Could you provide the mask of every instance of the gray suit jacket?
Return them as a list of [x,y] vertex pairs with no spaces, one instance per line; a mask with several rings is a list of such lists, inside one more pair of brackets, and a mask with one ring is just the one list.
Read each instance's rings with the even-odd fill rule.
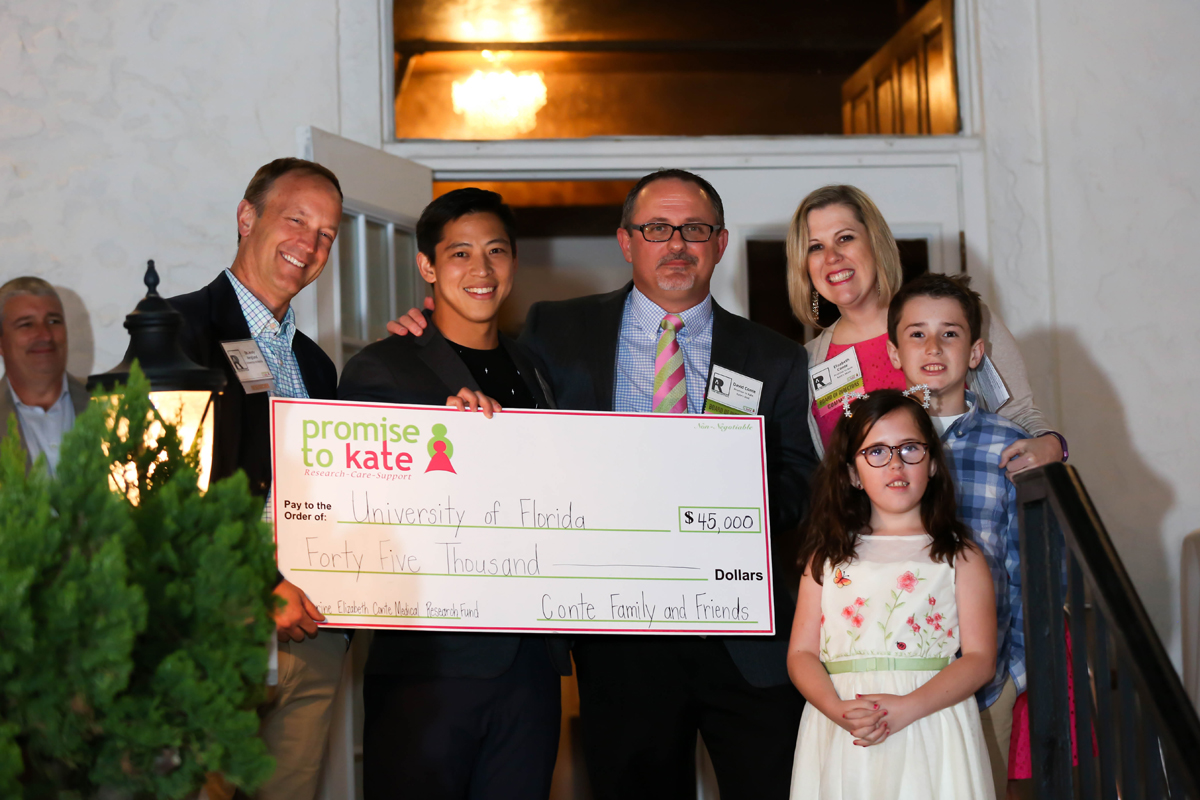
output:
[[[13,393],[9,382],[6,376],[0,380],[0,443],[8,436],[8,416],[16,414],[16,407],[13,398]],[[82,414],[87,407],[90,397],[84,384],[79,380],[68,374],[67,379],[68,391],[76,416]],[[26,444],[24,432],[21,432],[22,446],[26,453],[26,469],[32,467],[33,460]]]

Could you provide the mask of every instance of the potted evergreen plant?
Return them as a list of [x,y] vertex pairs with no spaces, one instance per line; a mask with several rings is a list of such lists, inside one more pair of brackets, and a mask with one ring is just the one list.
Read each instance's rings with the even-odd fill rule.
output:
[[[184,798],[200,789],[207,773],[220,772],[231,782],[252,791],[274,768],[259,737],[256,707],[264,698],[275,570],[270,528],[261,521],[262,501],[251,496],[243,474],[215,483],[203,494],[197,489],[197,453],[182,451],[176,427],[158,416],[149,400],[149,383],[135,365],[128,386],[115,400],[94,401],[63,440],[56,476],[49,477],[42,462],[27,473],[14,427],[0,452],[0,798]],[[114,465],[127,470],[137,487],[111,480]]]

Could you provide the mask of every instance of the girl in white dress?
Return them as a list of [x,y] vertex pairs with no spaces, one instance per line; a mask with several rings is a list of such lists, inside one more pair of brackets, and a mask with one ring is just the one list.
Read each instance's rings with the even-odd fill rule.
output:
[[974,693],[995,674],[995,600],[987,564],[956,515],[953,484],[931,421],[918,402],[896,390],[878,390],[846,406],[815,479],[813,501],[801,554],[803,572],[788,656],[789,674],[808,702],[801,721],[792,777],[791,798],[898,800],[994,800],[993,784]]

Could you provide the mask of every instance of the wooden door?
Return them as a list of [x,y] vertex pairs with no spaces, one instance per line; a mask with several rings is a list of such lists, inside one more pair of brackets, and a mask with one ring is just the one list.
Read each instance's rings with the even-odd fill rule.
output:
[[956,133],[960,130],[955,73],[953,0],[931,0],[842,86],[843,132],[847,134],[923,135]]

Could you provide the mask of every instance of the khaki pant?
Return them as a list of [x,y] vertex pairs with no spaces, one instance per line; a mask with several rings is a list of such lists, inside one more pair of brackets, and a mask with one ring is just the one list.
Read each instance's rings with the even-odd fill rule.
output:
[[339,630],[322,630],[317,637],[299,643],[281,642],[278,646],[278,684],[275,698],[262,720],[259,732],[276,762],[276,770],[255,796],[259,800],[313,800],[318,793],[322,762],[326,753],[334,699],[347,649],[346,638]]
[[1014,707],[1017,699],[1015,684],[1010,675],[1006,680],[1001,693],[995,702],[980,713],[984,737],[988,749],[997,800],[1005,800],[1008,780],[1008,765]]

